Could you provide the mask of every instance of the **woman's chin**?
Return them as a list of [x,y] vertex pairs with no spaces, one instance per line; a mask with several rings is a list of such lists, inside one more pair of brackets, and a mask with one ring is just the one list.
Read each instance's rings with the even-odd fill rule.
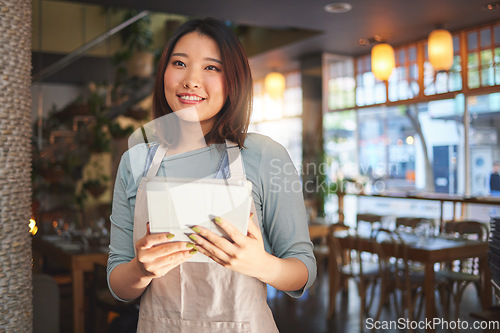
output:
[[186,108],[180,109],[173,112],[182,120],[188,122],[200,122],[200,121],[197,110],[194,106],[191,106]]

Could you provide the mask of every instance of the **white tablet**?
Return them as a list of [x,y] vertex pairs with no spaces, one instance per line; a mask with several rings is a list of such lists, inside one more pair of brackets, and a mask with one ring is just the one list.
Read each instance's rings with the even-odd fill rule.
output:
[[[218,216],[226,219],[246,236],[251,205],[251,183],[247,181],[233,181],[225,179],[190,179],[154,177],[146,180],[146,186],[150,229],[151,233],[170,232],[176,236],[171,241],[191,241],[187,236],[193,232],[190,227],[196,225],[202,226],[221,236],[227,237],[224,231],[213,222],[213,218]],[[212,260],[198,252],[190,261],[204,262]]]

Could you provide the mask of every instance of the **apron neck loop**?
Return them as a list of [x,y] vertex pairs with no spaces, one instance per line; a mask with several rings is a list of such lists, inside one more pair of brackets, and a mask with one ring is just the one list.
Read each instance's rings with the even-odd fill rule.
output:
[[156,151],[150,166],[146,175],[147,178],[150,178],[156,176],[161,165],[163,158],[165,155],[167,151],[168,147],[160,145],[158,145],[158,147]]
[[239,146],[235,143],[227,139],[226,140],[226,148],[228,156],[229,167],[230,171],[231,179],[246,179],[243,168],[243,163],[241,158],[241,154]]

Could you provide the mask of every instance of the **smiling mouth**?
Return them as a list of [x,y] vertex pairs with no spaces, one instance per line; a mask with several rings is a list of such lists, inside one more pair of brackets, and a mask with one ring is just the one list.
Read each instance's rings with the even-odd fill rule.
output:
[[177,96],[182,100],[187,101],[201,101],[205,100],[205,99],[198,96],[190,95],[181,95]]

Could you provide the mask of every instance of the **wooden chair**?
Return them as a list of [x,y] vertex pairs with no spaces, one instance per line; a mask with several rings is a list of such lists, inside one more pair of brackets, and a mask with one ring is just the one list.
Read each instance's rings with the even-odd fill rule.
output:
[[[140,298],[130,302],[123,302],[114,298],[107,285],[106,271],[106,267],[96,263],[90,279],[89,308],[93,312],[91,316],[91,331],[98,333],[111,331],[110,322],[115,318],[119,316],[123,317],[127,327],[126,331],[135,331],[137,325],[138,315],[138,306]],[[125,328],[115,328],[113,331],[125,332]]]
[[[377,266],[369,262],[367,267],[362,259],[361,252],[359,245],[359,236],[351,234],[348,226],[340,224],[335,224],[331,226],[328,242],[330,249],[329,276],[329,303],[328,318],[334,317],[336,310],[336,296],[339,291],[342,290],[349,279],[353,279],[356,283],[360,299],[360,303],[362,307],[359,312],[360,316],[360,329],[362,330],[364,321],[362,320],[371,308],[375,286],[379,277],[379,271]],[[337,236],[339,232],[345,232],[350,233],[347,239],[349,244],[343,249]],[[371,297],[367,299],[367,291],[371,284],[372,288],[372,293]]]
[[[317,265],[317,282],[323,275],[324,267],[328,265],[330,250],[328,244],[328,235],[330,231],[330,225],[322,224],[310,224],[309,227],[310,238],[313,243],[313,253],[316,259]],[[315,292],[315,288],[310,291]]]
[[396,230],[398,230],[402,228],[415,229],[419,224],[423,223],[427,223],[430,225],[434,226],[434,223],[430,219],[419,217],[397,217],[395,223]]
[[49,275],[45,274],[35,273],[33,276],[33,333],[59,332],[60,325],[59,310],[59,288],[56,281]]
[[[416,320],[420,317],[422,310],[424,291],[424,274],[420,271],[412,271],[410,265],[408,258],[408,246],[397,232],[386,229],[379,229],[374,233],[373,240],[374,249],[379,257],[379,265],[381,277],[381,285],[380,300],[377,312],[374,319],[378,322],[382,310],[386,303],[390,303],[390,295],[393,296],[394,309],[399,318],[406,318],[411,321]],[[420,298],[420,306],[416,308],[418,298]]]
[[366,213],[362,213],[364,214],[357,214],[356,223],[356,228],[359,232],[360,228],[360,223],[369,224],[370,229],[370,233],[374,231],[375,230],[374,225],[378,223],[379,227],[383,224],[382,223],[383,216],[374,214]]
[[[444,269],[436,272],[437,287],[444,304],[445,316],[449,318],[450,312],[450,297],[452,297],[455,308],[455,320],[459,318],[460,304],[464,292],[467,286],[472,282],[476,287],[478,298],[480,294],[480,283],[479,258],[468,258],[466,259],[444,264]],[[446,223],[444,229],[446,233],[453,234],[457,237],[486,241],[488,229],[485,224],[475,221],[467,220],[469,221],[452,221]]]

